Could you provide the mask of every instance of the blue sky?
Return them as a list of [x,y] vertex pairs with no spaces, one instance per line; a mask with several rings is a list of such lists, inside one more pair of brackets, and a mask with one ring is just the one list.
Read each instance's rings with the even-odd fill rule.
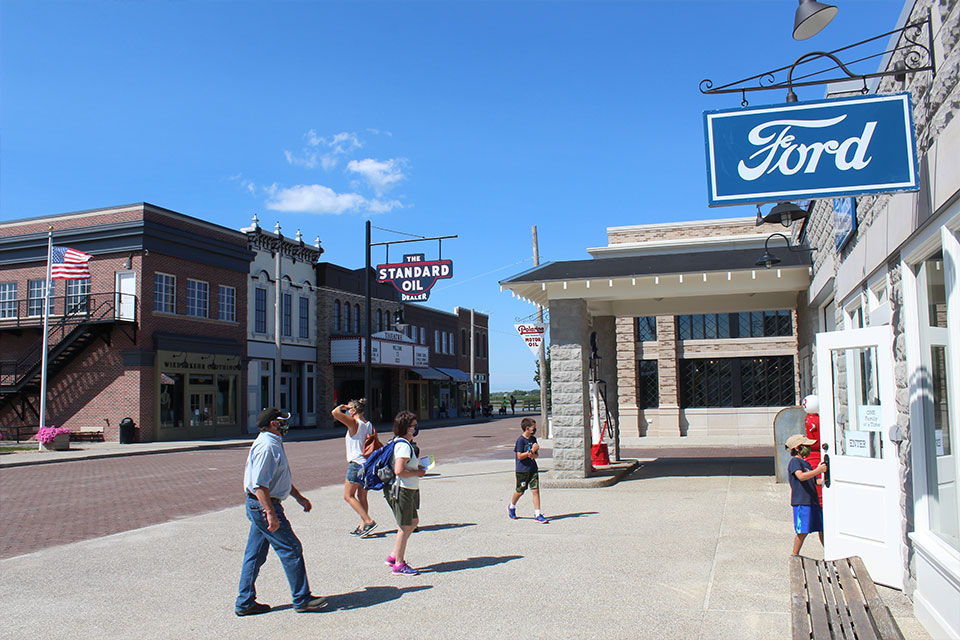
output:
[[[497,281],[532,266],[531,225],[538,225],[541,261],[588,258],[585,248],[605,245],[607,226],[755,215],[751,207],[707,208],[701,112],[739,106],[740,96],[703,96],[697,86],[706,77],[720,84],[789,64],[807,51],[831,50],[893,29],[903,2],[880,0],[836,0],[841,11],[822,33],[802,43],[790,38],[796,2],[785,0],[562,2],[305,2],[159,2],[1,0],[0,13],[0,220],[145,201],[237,229],[247,225],[255,212],[269,229],[279,220],[285,235],[300,230],[310,243],[319,234],[327,260],[354,268],[364,266],[363,223],[425,236],[458,234],[459,239],[444,243],[444,257],[454,260],[455,279],[438,282],[428,304],[448,311],[458,306],[490,311],[491,389],[533,388],[533,356],[514,331],[513,323],[536,310],[500,291]],[[783,102],[783,95],[760,92],[749,97],[751,104]],[[799,90],[800,100],[822,98],[822,88]],[[375,242],[402,237],[375,230]],[[435,245],[422,245],[429,258],[435,256]]]

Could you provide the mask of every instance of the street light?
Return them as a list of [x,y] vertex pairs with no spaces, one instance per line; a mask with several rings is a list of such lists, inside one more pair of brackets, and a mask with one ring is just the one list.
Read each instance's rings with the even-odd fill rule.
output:
[[812,0],[800,0],[795,16],[795,23],[793,34],[794,40],[806,40],[820,32],[835,16],[838,11],[837,7]]
[[779,223],[786,227],[790,227],[793,222],[802,220],[807,218],[808,214],[806,210],[791,202],[783,202],[776,204],[766,215],[762,214],[759,203],[757,206],[757,214],[756,227],[766,223]]
[[764,247],[764,252],[761,256],[755,263],[756,266],[761,266],[768,269],[782,261],[771,253],[768,246],[771,239],[778,237],[784,239],[787,249],[792,252],[802,252],[806,251],[811,252],[815,250],[811,248],[791,246],[788,238],[783,233],[773,233],[766,239]]

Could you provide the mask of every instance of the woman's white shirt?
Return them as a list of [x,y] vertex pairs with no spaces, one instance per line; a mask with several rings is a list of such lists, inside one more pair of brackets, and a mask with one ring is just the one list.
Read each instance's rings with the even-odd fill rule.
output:
[[[405,467],[408,470],[414,470],[420,469],[419,460],[416,456],[410,443],[403,439],[398,439],[393,452],[395,461],[398,458],[409,458]],[[420,476],[412,476],[406,477],[402,476],[398,478],[401,488],[416,490],[419,489]]]
[[357,419],[358,425],[356,433],[352,436],[348,430],[345,436],[346,448],[346,458],[348,462],[355,462],[362,465],[366,460],[362,453],[363,449],[363,445],[367,435],[373,432],[373,426],[371,422]]

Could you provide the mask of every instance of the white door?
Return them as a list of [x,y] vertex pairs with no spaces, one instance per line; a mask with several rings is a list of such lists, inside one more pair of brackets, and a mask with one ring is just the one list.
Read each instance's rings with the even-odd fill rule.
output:
[[115,318],[122,320],[135,320],[136,286],[136,271],[121,271],[116,273],[116,283]]
[[903,566],[901,553],[899,487],[899,462],[896,443],[890,440],[890,429],[897,422],[893,359],[893,333],[889,325],[817,334],[816,343],[822,448],[825,457],[829,456],[829,470],[823,493],[825,548],[825,558],[831,560],[856,555],[862,558],[873,579],[878,583],[902,589]]

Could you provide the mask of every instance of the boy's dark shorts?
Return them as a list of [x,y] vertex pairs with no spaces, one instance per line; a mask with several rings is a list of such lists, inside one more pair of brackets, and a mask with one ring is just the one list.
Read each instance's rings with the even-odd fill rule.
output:
[[538,490],[539,488],[539,484],[538,471],[532,472],[516,472],[516,492],[523,494],[527,489]]
[[384,490],[384,495],[393,513],[398,526],[408,526],[412,525],[414,520],[418,518],[417,511],[420,505],[420,491],[399,487],[398,496],[394,497],[392,489],[389,485],[385,485]]

